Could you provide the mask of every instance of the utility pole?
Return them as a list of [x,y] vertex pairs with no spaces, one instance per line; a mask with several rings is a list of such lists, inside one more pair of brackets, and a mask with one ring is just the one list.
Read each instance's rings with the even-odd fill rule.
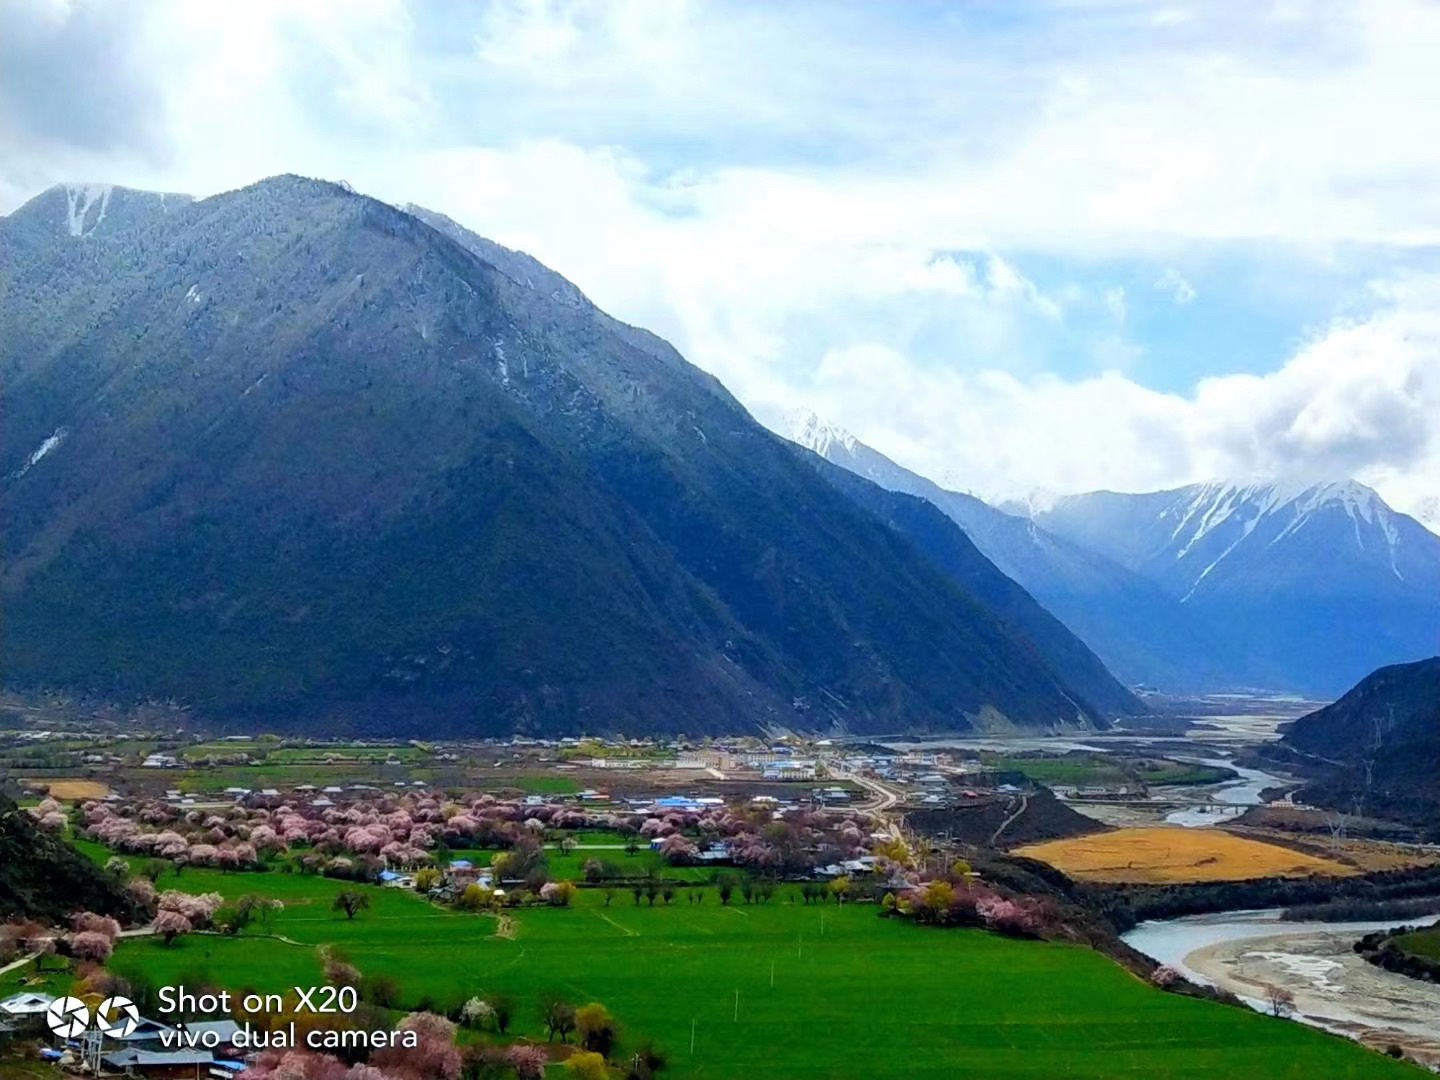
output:
[[738,1014],[739,992],[738,987],[735,991],[735,1000],[733,1021],[738,1023]]
[[696,1018],[692,1017],[690,1047],[690,1054],[693,1056],[695,1048],[696,1030]]

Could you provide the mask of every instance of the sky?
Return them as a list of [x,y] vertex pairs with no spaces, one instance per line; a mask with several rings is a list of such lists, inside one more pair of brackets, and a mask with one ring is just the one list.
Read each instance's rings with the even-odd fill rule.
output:
[[807,407],[911,468],[968,491],[1152,490],[1217,477],[1361,478],[1398,508],[1440,520],[1440,29],[1440,3],[1381,0],[1225,3],[1110,0],[704,3],[681,0],[248,0],[243,4],[89,0],[6,0],[0,32],[0,213],[60,181],[106,182],[207,196],[283,171],[340,180],[388,201],[422,203],[560,270],[614,316],[655,330],[720,379],[766,424]]

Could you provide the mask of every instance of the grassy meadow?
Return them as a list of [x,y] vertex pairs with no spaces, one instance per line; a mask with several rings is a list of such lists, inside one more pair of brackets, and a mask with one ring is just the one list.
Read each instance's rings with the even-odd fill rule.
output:
[[[682,891],[671,905],[637,905],[623,892],[607,906],[600,891],[582,890],[570,909],[524,909],[503,918],[449,912],[407,892],[284,873],[230,873],[192,869],[159,885],[237,897],[252,893],[280,898],[285,908],[235,939],[203,933],[181,938],[169,948],[153,937],[123,941],[110,967],[158,985],[184,983],[278,992],[322,981],[319,945],[332,946],[368,975],[394,978],[406,1007],[429,1001],[444,1008],[477,993],[504,992],[518,1001],[513,1035],[543,1038],[536,1002],[553,991],[578,1002],[602,1001],[621,1021],[625,1043],[653,1038],[670,1056],[669,1076],[680,1078],[829,1077],[1146,1078],[1178,1080],[1399,1077],[1414,1071],[1352,1044],[1288,1022],[1155,990],[1094,951],[1074,946],[1016,941],[979,931],[926,929],[879,917],[873,905],[806,907],[785,886],[768,905],[720,904],[713,888],[697,906]],[[347,888],[364,890],[371,904],[352,921],[330,908],[336,893]]]
[[1431,927],[1401,935],[1395,939],[1395,943],[1403,950],[1436,962],[1440,962],[1440,928]]
[[1356,873],[1353,867],[1281,846],[1237,836],[1219,829],[1157,826],[1125,829],[1034,844],[1016,850],[1016,854],[1050,863],[1076,880],[1157,884],[1241,880],[1273,876],[1293,877],[1314,874],[1342,876]]
[[[584,866],[587,861],[595,859],[614,867],[622,878],[640,877],[654,873],[675,882],[702,882],[712,880],[718,871],[712,867],[702,866],[676,867],[668,865],[663,856],[650,848],[648,840],[642,840],[637,851],[632,854],[622,848],[623,838],[617,836],[613,839],[582,838],[578,847],[568,853],[548,842],[545,854],[551,878],[559,880],[585,881]],[[461,848],[451,851],[451,858],[471,860],[476,866],[488,866],[498,852],[492,849]]]
[[1149,785],[1196,785],[1220,782],[1235,775],[1231,769],[1171,761],[1166,759],[1124,759],[1111,754],[1008,755],[995,753],[980,754],[982,763],[991,770],[1019,773],[1036,782],[1048,785],[1091,787],[1119,787],[1140,780]]

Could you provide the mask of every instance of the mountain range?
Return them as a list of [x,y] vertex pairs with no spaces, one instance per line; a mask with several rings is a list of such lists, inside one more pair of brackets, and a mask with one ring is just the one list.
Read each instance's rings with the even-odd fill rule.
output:
[[1339,694],[1379,666],[1433,655],[1440,640],[1440,539],[1413,519],[1390,508],[1375,491],[1357,482],[1291,482],[1264,480],[1207,483],[1148,494],[1095,493],[1060,499],[1033,518],[1044,529],[1099,552],[1155,582],[1248,659],[1247,679],[1262,685],[1327,695]]
[[784,727],[873,731],[1089,727],[1140,705],[1076,637],[988,563],[960,531],[921,504],[891,507],[878,489],[833,483],[806,454],[760,427],[722,386],[654,335],[606,316],[558,274],[420,207],[397,208],[332,183],[284,175],[202,201],[96,185],[58,185],[0,221],[0,407],[0,510],[5,518],[1,657],[8,682],[183,701],[220,725],[439,734],[584,731],[716,731]]
[[1171,491],[1134,495],[1103,492],[1072,496],[1006,494],[997,508],[965,492],[948,489],[905,469],[844,431],[804,412],[793,415],[781,433],[827,460],[888,489],[922,497],[955,521],[998,568],[1032,593],[1125,680],[1176,692],[1263,689],[1335,695],[1381,664],[1426,656],[1440,639],[1440,537],[1387,506],[1373,490],[1355,482],[1294,484],[1271,481],[1199,484]]

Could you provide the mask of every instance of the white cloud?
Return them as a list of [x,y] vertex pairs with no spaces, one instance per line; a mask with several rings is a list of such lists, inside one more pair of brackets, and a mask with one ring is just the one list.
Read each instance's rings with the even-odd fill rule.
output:
[[1123,325],[1127,319],[1127,307],[1125,291],[1123,287],[1112,287],[1105,291],[1103,300],[1106,308],[1115,323]]
[[1190,395],[1155,393],[1116,371],[1070,382],[1050,376],[1023,379],[1002,371],[926,373],[896,351],[864,345],[827,355],[813,394],[816,409],[913,469],[982,488],[1010,482],[1061,491],[1157,489],[1217,476],[1274,475],[1321,478],[1354,476],[1377,487],[1398,509],[1422,508],[1440,486],[1440,277],[1380,286],[1389,303],[1365,321],[1335,323],[1270,375],[1221,375],[1203,380]]
[[698,59],[692,29],[697,14],[686,0],[670,0],[659,4],[644,0],[493,0],[483,8],[474,48],[480,62],[522,80],[553,87],[588,87],[596,78],[614,79],[617,73],[653,85],[683,78],[689,65]]
[[562,77],[582,40],[582,33],[572,13],[562,5],[546,0],[518,0],[491,5],[486,11],[476,41],[476,53],[482,62],[496,67],[524,72],[533,78]]
[[[1173,5],[1168,19],[1124,3],[1037,3],[1006,20],[893,6],[707,5],[620,0],[498,0],[471,10],[387,1],[201,5],[157,0],[133,11],[124,30],[133,69],[150,77],[168,145],[147,170],[200,193],[244,182],[281,156],[291,169],[379,175],[416,164],[395,154],[464,146],[503,151],[516,141],[511,117],[524,122],[523,140],[628,146],[641,159],[694,166],[708,191],[702,212],[731,218],[788,211],[779,239],[841,227],[854,238],[940,250],[994,247],[1152,250],[1192,239],[1270,238],[1318,246],[1353,240],[1407,244],[1440,242],[1440,204],[1430,180],[1440,169],[1434,98],[1440,7],[1406,0],[1346,7],[1306,3],[1299,19],[1284,6]],[[65,165],[64,152],[31,147],[42,160],[6,164],[5,176]],[[68,9],[45,0],[15,0],[46,26]],[[435,37],[457,38],[469,51],[434,53]],[[109,160],[131,173],[144,166],[119,154]],[[384,137],[357,143],[354,128]],[[35,84],[30,107],[48,92]]]
[[[1321,262],[1346,260],[1357,243],[1405,251],[1440,242],[1440,148],[1433,102],[1440,90],[1440,7],[1404,0],[1355,6],[1041,3],[1005,18],[967,7],[654,4],[644,0],[497,0],[478,9],[380,0],[212,5],[157,1],[132,8],[107,36],[106,70],[128,63],[125,104],[145,138],[116,144],[52,125],[37,139],[53,81],[0,85],[1,209],[55,181],[83,178],[207,194],[283,170],[344,179],[385,199],[425,203],[556,267],[617,315],[666,335],[764,417],[808,403],[922,471],[962,470],[1060,489],[1157,486],[1220,473],[1306,469],[1355,473],[1409,499],[1436,470],[1435,337],[1417,281],[1390,283],[1375,316],[1325,329],[1269,376],[1228,375],[1223,354],[1189,393],[1160,393],[1143,385],[1145,282],[1183,307],[1196,298],[1193,252],[1281,247]],[[1086,279],[1044,289],[1022,271],[1035,255],[1081,263],[1121,255],[1148,267],[1133,283]],[[59,34],[82,6],[21,0],[37,40]],[[1048,369],[1060,354],[1074,359],[1068,379]]]
[[1187,305],[1195,300],[1198,295],[1197,291],[1191,283],[1174,268],[1167,268],[1154,285],[1157,290],[1168,293],[1177,305]]

